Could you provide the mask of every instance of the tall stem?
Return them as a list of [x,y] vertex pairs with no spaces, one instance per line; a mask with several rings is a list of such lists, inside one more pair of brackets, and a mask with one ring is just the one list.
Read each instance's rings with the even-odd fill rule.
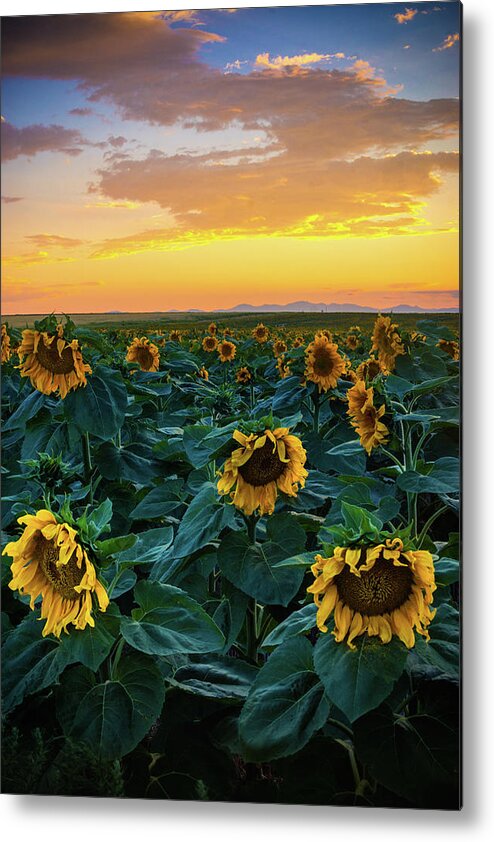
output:
[[320,397],[319,392],[316,385],[312,394],[313,410],[313,431],[317,433],[319,432],[320,401]]
[[84,468],[85,482],[90,485],[90,503],[93,503],[92,471],[93,470],[90,445],[89,433],[86,432],[82,434],[81,440]]

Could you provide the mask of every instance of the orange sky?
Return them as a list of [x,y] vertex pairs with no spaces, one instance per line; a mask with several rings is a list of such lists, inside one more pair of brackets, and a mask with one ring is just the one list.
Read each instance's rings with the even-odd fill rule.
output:
[[[335,302],[387,307],[403,303],[435,308],[458,305],[458,102],[455,97],[409,98],[395,63],[392,82],[371,53],[353,51],[316,41],[317,19],[313,19],[314,50],[301,49],[287,17],[286,50],[267,52],[250,34],[249,58],[235,61],[235,16],[240,48],[243,11],[237,15],[210,12],[207,22],[148,13],[5,19],[3,37],[5,79],[2,139],[3,313],[229,308],[240,303]],[[458,40],[439,28],[423,52],[430,63],[449,61],[458,78]],[[390,36],[407,26],[407,41],[417,21],[387,15]]]

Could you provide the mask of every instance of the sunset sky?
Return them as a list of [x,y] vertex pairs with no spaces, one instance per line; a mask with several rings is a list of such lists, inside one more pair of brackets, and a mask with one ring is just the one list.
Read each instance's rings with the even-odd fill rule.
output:
[[405,304],[436,308],[458,305],[458,193],[460,14],[458,2],[411,3],[12,17],[2,18],[2,313],[138,311],[229,308],[240,303],[343,302],[381,307]]

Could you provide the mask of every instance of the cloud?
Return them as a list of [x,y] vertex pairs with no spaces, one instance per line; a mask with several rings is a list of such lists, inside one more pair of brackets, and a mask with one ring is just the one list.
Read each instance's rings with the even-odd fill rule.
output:
[[231,128],[256,132],[263,142],[235,150],[167,155],[156,149],[143,158],[114,156],[106,159],[89,191],[102,203],[157,202],[175,220],[169,228],[144,232],[100,244],[94,251],[99,256],[149,248],[182,248],[220,238],[247,236],[387,236],[426,230],[420,218],[422,200],[440,190],[437,173],[457,171],[457,156],[451,153],[424,154],[428,143],[457,138],[459,105],[457,99],[412,100],[392,95],[397,91],[370,62],[350,56],[350,66],[323,68],[321,58],[340,54],[303,53],[297,56],[271,57],[269,53],[246,73],[227,73],[200,60],[200,49],[205,45],[212,50],[221,37],[197,28],[173,28],[156,13],[8,18],[4,21],[4,75],[76,80],[91,102],[110,100],[125,118],[162,126],[181,126],[205,133]]
[[113,136],[113,135],[108,138],[108,144],[112,146],[115,149],[123,147],[127,141],[125,137],[121,136]]
[[15,203],[23,200],[23,197],[16,197],[6,196],[2,195],[1,198],[2,203],[8,204],[13,203]]
[[244,66],[249,64],[249,60],[240,60],[238,59],[232,62],[228,62],[225,66],[225,72],[231,72],[235,70],[240,70]]
[[325,54],[311,53],[283,57],[280,55],[271,59],[269,52],[267,52],[257,55],[254,65],[257,68],[265,68],[273,70],[279,70],[283,68],[294,68],[328,61],[335,58],[344,59],[345,57],[344,53]]
[[92,108],[81,108],[77,107],[70,110],[69,114],[76,116],[82,116],[80,117],[88,116],[94,114],[94,112]]
[[394,19],[395,18],[399,24],[405,24],[413,19],[416,15],[418,11],[417,9],[410,9],[406,8],[404,13],[398,13],[394,15]]
[[40,234],[28,235],[24,238],[38,248],[43,249],[51,246],[55,246],[65,248],[69,248],[81,245],[85,243],[85,240],[66,237],[58,235],[42,233]]
[[22,155],[31,157],[41,152],[60,152],[67,155],[74,156],[79,155],[88,141],[76,130],[68,129],[56,124],[48,125],[34,124],[19,129],[4,119],[1,124],[2,154],[2,161],[13,160]]
[[304,159],[293,160],[287,169],[281,154],[254,165],[245,162],[223,167],[212,166],[209,156],[150,156],[142,161],[126,162],[101,173],[100,191],[115,198],[145,202],[155,200],[170,211],[174,222],[167,228],[149,230],[103,242],[93,252],[93,257],[107,257],[149,250],[167,250],[205,244],[213,240],[260,236],[323,237],[363,236],[368,237],[420,233],[429,230],[421,218],[423,198],[436,194],[440,187],[436,173],[457,172],[459,155],[452,153],[421,154],[404,152],[382,158],[362,157],[350,162],[327,162],[323,168],[315,161],[310,164]]
[[433,52],[442,51],[452,48],[460,39],[459,32],[454,34],[450,34],[445,37],[441,45],[437,47],[432,50]]

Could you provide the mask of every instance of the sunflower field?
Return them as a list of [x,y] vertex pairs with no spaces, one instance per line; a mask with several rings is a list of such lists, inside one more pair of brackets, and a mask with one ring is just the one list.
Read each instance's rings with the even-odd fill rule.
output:
[[2,325],[3,500],[2,611],[2,782],[3,792],[297,804],[459,809],[459,342],[456,316],[394,321],[390,316],[344,316],[285,314],[236,318],[211,313],[197,318],[94,325],[52,315],[29,326]]

